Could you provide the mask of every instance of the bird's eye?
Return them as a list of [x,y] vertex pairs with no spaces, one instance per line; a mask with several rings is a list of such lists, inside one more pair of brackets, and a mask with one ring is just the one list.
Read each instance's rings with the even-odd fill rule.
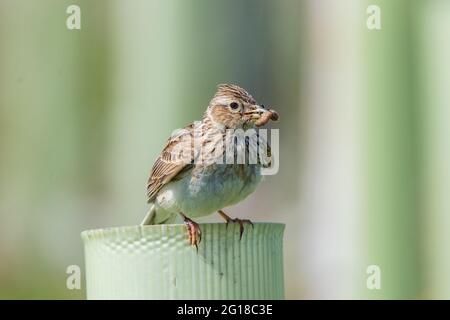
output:
[[239,108],[239,104],[235,102],[231,102],[233,103],[230,103],[230,107],[233,109],[238,109]]

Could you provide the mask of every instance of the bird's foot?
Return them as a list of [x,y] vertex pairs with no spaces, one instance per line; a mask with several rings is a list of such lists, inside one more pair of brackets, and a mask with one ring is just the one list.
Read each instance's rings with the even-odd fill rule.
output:
[[183,213],[182,215],[188,231],[189,241],[189,242],[191,246],[195,246],[198,251],[198,244],[200,243],[202,235],[201,230],[198,224],[184,215]]
[[244,230],[244,225],[246,224],[250,224],[252,227],[253,228],[254,226],[251,220],[247,219],[232,218],[230,217],[221,210],[218,210],[219,214],[226,220],[227,228],[229,223],[238,223],[240,227],[240,239],[242,239],[242,237]]

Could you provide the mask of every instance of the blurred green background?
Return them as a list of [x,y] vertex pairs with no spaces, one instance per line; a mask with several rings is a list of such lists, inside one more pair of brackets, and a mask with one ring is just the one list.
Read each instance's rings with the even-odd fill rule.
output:
[[[80,233],[83,229],[138,224],[146,210],[145,182],[152,164],[172,130],[200,118],[218,83],[229,82],[243,86],[261,103],[275,106],[282,120],[273,126],[280,129],[281,149],[279,174],[268,177],[258,190],[246,201],[228,210],[230,214],[258,221],[286,222],[285,247],[286,298],[406,298],[450,298],[450,169],[450,61],[450,0],[357,0],[253,1],[161,0],[72,0],[0,0],[0,298],[84,298],[84,282],[81,290],[66,289],[67,265],[84,265]],[[382,30],[368,30],[366,9],[371,3],[381,7]],[[81,30],[66,29],[67,7],[73,3],[81,6]],[[381,290],[368,290],[366,267],[377,264],[381,270]],[[221,221],[217,216],[202,221]]]

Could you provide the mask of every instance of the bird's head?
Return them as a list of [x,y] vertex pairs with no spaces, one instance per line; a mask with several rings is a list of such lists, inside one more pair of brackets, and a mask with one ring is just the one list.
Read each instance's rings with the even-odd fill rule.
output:
[[263,105],[259,105],[247,91],[236,85],[228,84],[220,84],[217,89],[216,93],[210,102],[207,110],[205,116],[209,118],[214,124],[229,129],[249,128],[263,125],[268,122],[269,119],[276,120],[278,119],[278,115],[275,111],[267,109]]

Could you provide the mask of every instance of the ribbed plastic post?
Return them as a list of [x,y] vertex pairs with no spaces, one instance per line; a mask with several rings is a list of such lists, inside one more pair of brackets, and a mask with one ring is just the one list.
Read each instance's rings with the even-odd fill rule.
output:
[[87,299],[284,299],[283,260],[282,242],[284,225],[273,223],[255,223],[253,228],[247,224],[241,241],[239,237],[239,226],[235,224],[214,223],[200,225],[202,232],[202,240],[197,250],[188,244],[186,229],[185,225],[163,225],[122,227],[84,231],[82,235],[85,251]]

